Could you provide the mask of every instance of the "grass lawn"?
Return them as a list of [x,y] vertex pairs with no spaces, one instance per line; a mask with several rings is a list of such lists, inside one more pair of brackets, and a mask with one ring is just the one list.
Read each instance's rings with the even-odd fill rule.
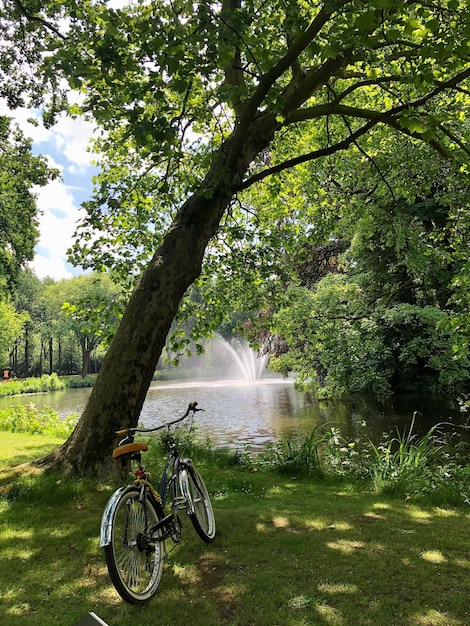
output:
[[[235,467],[221,467],[207,462],[197,463],[212,495],[218,530],[217,539],[209,546],[200,541],[187,519],[183,519],[183,542],[169,554],[158,594],[142,608],[125,604],[111,586],[98,540],[102,510],[114,486],[32,473],[0,501],[0,623],[10,626],[72,626],[79,618],[92,610],[111,626],[306,626],[469,626],[470,620],[470,510],[447,510],[426,507],[360,492],[357,488]],[[46,453],[56,442],[41,436],[0,434],[0,468]],[[8,480],[12,470],[4,470],[3,479]]]
[[9,476],[16,471],[12,468],[45,455],[52,450],[61,444],[63,440],[55,437],[33,436],[23,433],[14,433],[6,431],[0,431],[0,484],[8,482]]

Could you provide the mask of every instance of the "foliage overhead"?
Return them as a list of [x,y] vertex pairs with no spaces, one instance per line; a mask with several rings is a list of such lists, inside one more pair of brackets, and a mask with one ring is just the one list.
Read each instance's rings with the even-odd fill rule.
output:
[[[192,331],[196,340],[223,320],[224,313],[235,306],[238,293],[253,311],[269,304],[292,275],[291,268],[308,259],[312,244],[326,242],[336,229],[335,222],[354,223],[360,203],[370,208],[372,201],[399,202],[402,197],[411,202],[429,189],[434,172],[417,139],[446,157],[453,155],[465,175],[468,156],[468,93],[470,24],[468,7],[461,0],[440,0],[435,3],[344,0],[324,2],[190,2],[133,3],[115,9],[102,2],[35,3],[16,0],[2,3],[0,20],[6,34],[0,52],[1,93],[11,105],[44,106],[47,123],[66,106],[64,84],[82,93],[82,105],[67,105],[70,113],[91,116],[103,132],[95,147],[101,155],[101,171],[71,254],[76,262],[93,269],[114,268],[122,280],[132,283],[149,259],[185,198],[198,190],[217,149],[226,143],[227,169],[241,147],[240,131],[262,119],[277,132],[268,150],[263,151],[234,188],[237,197],[206,253],[205,270],[192,295],[180,308],[180,318],[192,316]],[[403,151],[413,154],[414,173],[400,171],[400,157]],[[266,184],[250,193],[250,186],[265,179]],[[354,234],[355,242],[368,237],[365,232]],[[21,56],[15,53],[11,43],[20,44]],[[185,341],[175,336],[173,348]],[[286,169],[295,166],[292,177]]]
[[[184,199],[199,188],[216,150],[226,142],[226,174],[241,148],[243,133],[260,120],[277,133],[277,140],[232,190],[238,192],[282,169],[356,146],[360,152],[371,137],[390,129],[424,141],[446,156],[456,152],[469,156],[462,127],[467,127],[470,19],[465,0],[440,0],[432,3],[380,0],[329,0],[325,2],[243,2],[236,0],[216,2],[180,0],[155,3],[132,2],[116,10],[104,2],[36,2],[11,0],[2,2],[0,21],[6,37],[0,50],[1,93],[11,104],[44,105],[48,121],[64,106],[63,78],[84,96],[82,107],[70,106],[70,111],[90,115],[104,132],[95,146],[103,156],[94,200],[87,205],[88,214],[79,229],[73,255],[76,261],[97,269],[114,266],[127,275],[145,264]],[[300,135],[305,138],[302,146],[291,138]],[[237,138],[227,141],[235,130]]]
[[[348,202],[348,213],[342,220],[324,220],[326,232],[331,239],[329,245],[312,247],[311,260],[300,268],[306,274],[305,267],[315,267],[315,256],[323,257],[325,247],[336,254],[324,273],[310,271],[309,282],[288,288],[281,311],[262,321],[285,340],[283,355],[276,354],[276,367],[282,370],[291,369],[300,373],[299,382],[303,385],[321,389],[322,394],[362,391],[382,394],[394,391],[414,391],[458,394],[467,392],[470,379],[470,363],[468,357],[469,326],[462,323],[468,301],[457,283],[464,274],[466,262],[455,250],[458,245],[454,217],[469,201],[468,177],[454,164],[443,162],[431,153],[420,155],[421,170],[415,170],[412,154],[399,150],[390,165],[402,181],[394,186],[394,199],[387,198],[385,181],[376,180],[374,190],[369,187],[361,188],[361,170],[349,183],[346,177],[335,193],[330,194],[330,204],[335,205],[335,195]],[[335,170],[336,180],[348,171],[348,162]],[[370,171],[370,183],[375,181]]]

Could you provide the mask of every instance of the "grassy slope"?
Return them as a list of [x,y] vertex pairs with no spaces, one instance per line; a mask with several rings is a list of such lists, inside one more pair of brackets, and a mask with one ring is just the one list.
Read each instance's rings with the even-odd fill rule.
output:
[[[98,542],[101,513],[113,487],[85,481],[66,481],[57,476],[43,477],[33,474],[24,482],[17,499],[0,501],[0,622],[13,626],[69,626],[89,611],[93,611],[111,626],[214,626],[229,624],[236,626],[302,626],[306,625],[375,626],[467,626],[470,622],[470,512],[425,508],[336,486],[237,468],[211,468],[198,462],[213,497],[219,535],[213,545],[203,544],[185,519],[183,542],[169,555],[159,593],[144,607],[131,607],[120,600],[111,586]],[[45,453],[55,442],[21,434],[19,451],[13,457],[24,461],[28,454]],[[13,448],[0,432],[0,466],[5,466],[5,453]]]

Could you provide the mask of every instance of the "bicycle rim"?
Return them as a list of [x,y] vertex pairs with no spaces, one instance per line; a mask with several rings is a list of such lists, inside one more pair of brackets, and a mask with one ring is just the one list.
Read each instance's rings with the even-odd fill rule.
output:
[[157,514],[149,499],[144,503],[139,501],[139,490],[132,488],[125,491],[117,502],[112,518],[111,544],[105,547],[105,552],[108,569],[111,579],[116,589],[123,599],[132,604],[142,603],[150,599],[156,592],[160,582],[163,569],[164,547],[163,541],[153,540],[150,536],[150,529],[157,524],[158,520]]

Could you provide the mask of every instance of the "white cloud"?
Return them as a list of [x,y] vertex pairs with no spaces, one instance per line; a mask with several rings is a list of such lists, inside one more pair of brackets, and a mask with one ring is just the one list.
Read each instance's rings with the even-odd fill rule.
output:
[[[13,118],[18,124],[27,137],[31,138],[38,152],[47,154],[47,150],[51,149],[62,155],[68,162],[67,167],[75,173],[83,170],[90,165],[93,158],[88,148],[95,129],[91,123],[82,118],[72,118],[65,114],[60,115],[54,126],[49,129],[44,127],[40,112],[23,109],[9,110],[4,101],[0,100],[0,115],[6,115]],[[36,123],[29,121],[34,119]]]
[[31,119],[39,120],[38,116],[32,112],[25,109],[16,109],[15,111],[11,111],[8,107],[5,100],[0,99],[0,115],[4,115],[12,118],[16,121],[27,137],[29,137],[35,142],[44,140],[48,136],[48,131],[41,123],[37,126],[28,121]]
[[41,280],[47,277],[53,278],[55,280],[71,278],[73,275],[67,267],[62,256],[44,256],[40,253],[36,253],[34,261],[29,264],[30,268],[33,270],[35,275]]
[[53,181],[45,187],[35,189],[38,207],[42,212],[39,221],[40,239],[36,247],[36,255],[30,265],[40,279],[48,276],[56,279],[72,277],[71,267],[67,264],[66,252],[73,242],[73,234],[81,211],[77,206],[74,198],[70,190],[65,185],[58,181]]
[[88,150],[94,129],[90,123],[82,119],[73,119],[69,117],[62,117],[50,131],[49,141],[52,141],[57,151],[64,155],[69,164],[68,168],[73,174],[84,170],[89,167],[93,158],[91,154]]

